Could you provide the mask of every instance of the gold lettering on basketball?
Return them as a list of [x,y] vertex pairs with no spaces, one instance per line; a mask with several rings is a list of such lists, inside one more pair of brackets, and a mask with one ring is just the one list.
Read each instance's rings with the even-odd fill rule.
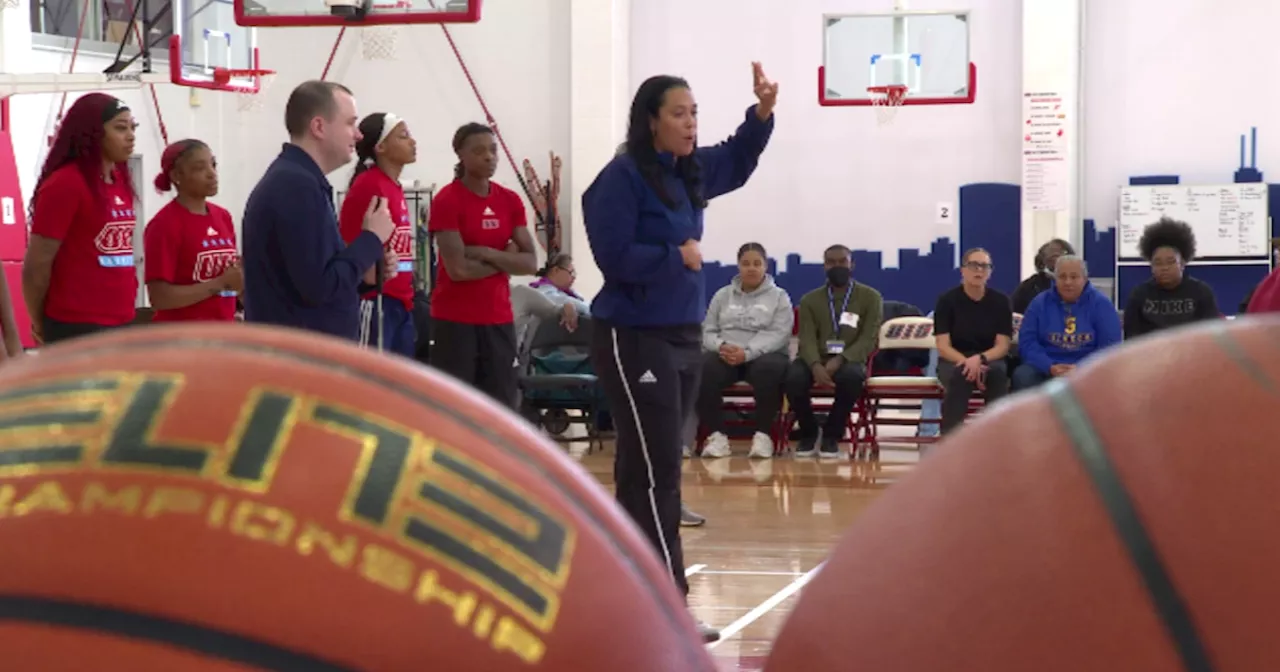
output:
[[452,610],[454,622],[461,627],[465,627],[470,620],[478,601],[475,593],[468,591],[454,592],[440,585],[439,580],[439,574],[433,570],[426,570],[420,576],[414,598],[421,604],[437,601]]
[[358,546],[358,541],[354,535],[344,535],[340,543],[337,537],[313,522],[308,521],[304,523],[302,530],[296,541],[296,546],[298,553],[304,556],[310,556],[314,551],[316,547],[321,547],[325,552],[331,561],[340,567],[347,568],[351,567],[354,561]]
[[408,482],[396,488],[409,496],[399,501],[392,519],[398,540],[458,572],[520,614],[541,631],[548,632],[554,625],[560,603],[559,590],[566,583],[575,539],[571,527],[557,519],[534,498],[500,474],[457,452],[425,439],[415,446],[410,466],[400,480]]
[[228,499],[225,496],[219,495],[214,500],[209,507],[208,512],[206,516],[209,526],[215,529],[219,529],[225,524],[227,511],[229,507]]
[[415,567],[409,559],[385,548],[372,544],[364,547],[358,572],[365,579],[396,592],[403,593],[408,592],[413,584]]
[[490,605],[485,605],[481,607],[472,626],[472,630],[476,637],[481,639],[485,639],[490,635],[496,616],[495,610]]
[[246,500],[240,502],[233,511],[229,526],[232,533],[256,540],[266,541],[282,547],[287,544],[296,525],[296,520],[293,515],[282,509]]
[[[183,374],[124,372],[44,381],[0,392],[0,479],[75,470],[89,475],[142,474],[162,476],[167,484],[99,482],[0,483],[0,518],[40,513],[134,516],[172,526],[186,516],[205,533],[224,530],[238,538],[293,550],[302,557],[316,556],[428,609],[448,609],[452,623],[498,650],[534,664],[546,655],[542,634],[553,632],[576,545],[576,530],[539,486],[527,487],[465,453],[391,419],[294,391],[256,386],[244,395],[233,427],[226,435],[190,432],[172,420],[174,411],[199,413],[202,400],[190,397]],[[299,422],[350,439],[354,466],[335,520],[306,521],[304,513],[269,504],[269,498],[242,499],[243,492],[268,496]],[[349,467],[331,462],[326,469]]]
[[140,486],[126,486],[113,493],[102,483],[92,482],[84,487],[80,501],[80,508],[85,513],[93,513],[100,509],[107,509],[130,515],[136,514],[141,505],[143,493]]
[[539,638],[508,616],[504,616],[499,619],[490,644],[496,652],[510,651],[528,664],[535,664],[540,661],[545,654],[545,645]]
[[7,517],[11,512],[11,505],[13,500],[16,495],[16,488],[10,484],[4,484],[0,486],[0,518]]
[[19,517],[38,512],[53,512],[63,514],[71,513],[75,508],[60,484],[55,481],[47,481],[39,484],[29,493],[12,507],[12,516]]
[[143,517],[148,518],[155,518],[164,514],[199,514],[204,507],[205,495],[199,491],[188,488],[160,486],[154,489],[143,508]]

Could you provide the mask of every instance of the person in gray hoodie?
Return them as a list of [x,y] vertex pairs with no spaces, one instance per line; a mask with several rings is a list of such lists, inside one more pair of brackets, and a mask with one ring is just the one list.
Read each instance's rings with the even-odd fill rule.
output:
[[725,457],[730,455],[729,439],[724,432],[723,391],[727,386],[744,380],[751,385],[756,406],[755,417],[756,428],[750,451],[751,458],[770,458],[773,453],[772,429],[781,409],[784,377],[789,363],[789,347],[794,321],[794,313],[790,297],[767,273],[767,255],[762,245],[753,242],[742,245],[737,254],[739,274],[712,297],[703,326],[704,369],[696,409],[701,423],[710,434],[702,452],[702,457]]

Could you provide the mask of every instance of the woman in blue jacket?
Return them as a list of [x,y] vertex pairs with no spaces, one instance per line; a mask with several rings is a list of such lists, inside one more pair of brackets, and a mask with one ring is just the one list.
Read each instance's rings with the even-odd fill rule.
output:
[[[585,232],[605,284],[590,306],[596,323],[592,348],[592,364],[612,405],[616,436],[615,477],[618,500],[652,542],[682,591],[688,593],[679,534],[681,500],[682,427],[696,399],[702,365],[701,330],[706,304],[700,245],[706,201],[741,188],[754,171],[771,135],[778,86],[766,77],[759,63],[753,63],[754,92],[758,100],[731,138],[714,146],[697,148],[697,106],[687,81],[673,76],[654,76],[640,86],[631,105],[625,153],[613,158],[582,196]],[[704,639],[715,641],[720,633],[702,625]]]
[[1119,316],[1115,305],[1089,282],[1084,260],[1072,255],[1065,255],[1056,260],[1054,284],[1032,300],[1025,313],[1018,333],[1021,363],[1011,377],[1012,391],[1018,391],[1034,387],[1052,378],[1067,375],[1088,357],[1106,348],[1121,343],[1122,337]]

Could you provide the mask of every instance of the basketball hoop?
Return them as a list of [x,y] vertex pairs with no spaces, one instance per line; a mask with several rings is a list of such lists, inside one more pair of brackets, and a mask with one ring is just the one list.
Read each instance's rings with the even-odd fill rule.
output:
[[904,85],[888,85],[886,86],[874,86],[867,89],[877,116],[878,125],[888,125],[892,123],[901,107],[905,101],[908,87]]
[[232,78],[254,78],[257,85],[256,90],[245,90],[241,88],[230,88],[230,90],[237,94],[237,107],[240,112],[257,111],[263,107],[266,99],[259,94],[264,94],[274,80],[275,72],[271,70],[257,69],[235,69],[215,68],[213,74],[214,82],[221,86],[229,86]]
[[364,60],[381,60],[385,61],[396,60],[398,35],[400,31],[398,26],[392,25],[388,26],[370,26],[362,27],[360,34],[362,56]]

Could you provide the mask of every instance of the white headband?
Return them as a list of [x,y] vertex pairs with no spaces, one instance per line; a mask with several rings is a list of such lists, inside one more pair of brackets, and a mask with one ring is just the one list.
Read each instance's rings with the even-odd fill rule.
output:
[[[374,145],[375,147],[385,141],[396,127],[402,122],[401,118],[394,114],[389,112],[384,114],[384,124],[379,137],[377,141]],[[375,157],[371,157],[364,160],[364,164],[368,166],[373,166],[376,162]]]
[[387,112],[384,116],[384,124],[381,133],[375,146],[385,141],[391,133],[401,122],[401,118],[393,113]]

